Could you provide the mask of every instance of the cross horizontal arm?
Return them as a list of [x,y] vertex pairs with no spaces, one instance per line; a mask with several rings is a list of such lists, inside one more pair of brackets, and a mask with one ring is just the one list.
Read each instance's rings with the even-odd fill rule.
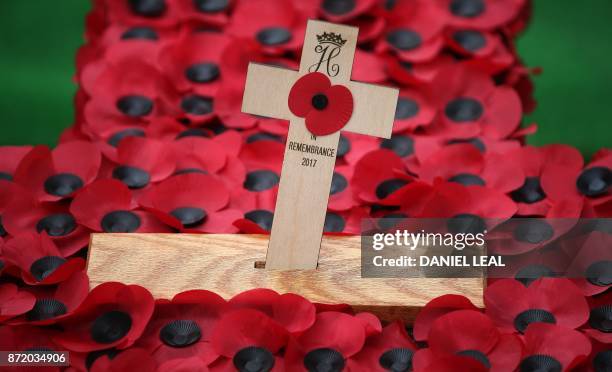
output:
[[288,97],[291,88],[298,77],[297,71],[261,64],[254,63],[250,63],[248,67],[248,71],[242,107],[242,112],[278,119],[290,120],[293,116],[288,107]]
[[386,138],[390,138],[392,131],[397,101],[399,92],[398,89],[358,82],[351,81],[346,84],[352,93],[354,104],[353,113],[350,120],[342,130],[367,135]]

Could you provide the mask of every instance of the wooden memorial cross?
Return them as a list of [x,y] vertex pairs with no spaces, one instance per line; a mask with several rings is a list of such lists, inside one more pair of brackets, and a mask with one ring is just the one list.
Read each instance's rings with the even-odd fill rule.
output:
[[[291,88],[300,77],[315,71],[327,75],[333,85],[343,85],[350,90],[353,102],[352,115],[342,130],[381,137],[390,137],[398,94],[395,89],[354,82],[350,78],[358,30],[352,27],[310,20],[307,27],[299,72],[253,63],[249,65],[243,103],[243,111],[259,115],[290,120],[290,124],[271,236],[235,234],[91,234],[87,270],[92,288],[108,280],[145,286],[155,297],[170,298],[177,293],[191,289],[208,289],[227,299],[243,291],[257,287],[269,288],[281,293],[297,293],[314,302],[327,303],[348,303],[358,310],[371,311],[386,320],[413,318],[417,310],[433,298],[449,293],[467,296],[476,306],[483,306],[483,278],[361,278],[361,236],[322,236],[324,222],[340,131],[322,136],[313,136],[305,125],[304,119],[293,114],[289,108],[288,99]],[[320,155],[300,151],[305,145],[315,145],[328,150]],[[258,264],[265,260],[265,270]]]
[[[350,80],[358,28],[312,20],[308,22],[299,71],[290,70],[253,63],[249,66],[242,108],[243,112],[286,120],[290,122],[270,240],[267,253],[265,267],[269,269],[313,269],[317,267],[321,240],[339,139],[340,131],[324,136],[313,136],[306,127],[303,119],[292,114],[287,103],[290,90],[299,77],[312,72],[320,72],[328,75],[332,83],[346,86],[352,93],[354,105],[352,116],[343,130],[363,134],[387,138],[391,136],[398,93],[397,89],[355,82]],[[300,150],[309,145],[328,150],[324,156],[307,153]]]

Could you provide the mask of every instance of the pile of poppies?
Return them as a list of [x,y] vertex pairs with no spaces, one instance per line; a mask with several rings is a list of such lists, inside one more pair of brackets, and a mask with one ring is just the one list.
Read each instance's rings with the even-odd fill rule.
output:
[[[419,314],[414,324],[382,323],[370,313],[354,313],[348,305],[314,304],[299,296],[257,288],[226,300],[207,290],[188,291],[169,299],[155,299],[142,287],[111,282],[90,290],[84,266],[90,232],[268,233],[271,227],[288,122],[240,113],[248,62],[258,62],[297,70],[307,20],[316,18],[360,27],[352,79],[400,88],[392,139],[383,140],[349,133],[341,134],[325,224],[326,233],[359,234],[362,218],[445,217],[467,216],[505,220],[512,217],[587,218],[612,217],[612,150],[602,149],[587,163],[576,149],[564,145],[526,146],[523,139],[537,128],[521,121],[534,107],[530,74],[538,71],[524,67],[516,53],[515,39],[529,21],[529,0],[95,0],[86,22],[86,43],[77,54],[75,123],[62,134],[58,147],[0,147],[0,350],[70,350],[72,370],[121,371],[137,368],[144,371],[266,370],[350,371],[564,371],[570,369],[608,371],[612,368],[612,257],[582,261],[585,277],[576,279],[552,278],[554,269],[525,260],[530,276],[492,280],[485,293],[486,310],[478,309],[465,298],[449,294],[431,301]],[[515,250],[501,247],[501,253],[514,256],[543,255],[557,235],[533,238]],[[593,246],[610,239],[610,225],[597,224],[584,239]]]

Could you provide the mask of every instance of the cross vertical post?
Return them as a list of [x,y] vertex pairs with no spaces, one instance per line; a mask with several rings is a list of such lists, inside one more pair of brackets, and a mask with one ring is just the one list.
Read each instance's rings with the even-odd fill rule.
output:
[[[253,63],[249,65],[242,107],[243,112],[282,119],[290,121],[274,217],[266,259],[266,269],[316,269],[340,132],[322,136],[313,136],[306,127],[303,119],[292,114],[288,106],[289,91],[297,79],[311,72],[319,72],[327,75],[332,83],[346,86],[352,93],[354,106],[351,118],[343,130],[380,137],[389,138],[391,134],[398,94],[397,89],[355,82],[350,80],[357,39],[358,28],[318,21],[310,20],[307,25],[299,72]],[[328,150],[322,155],[300,151],[306,145],[316,146]],[[325,42],[335,38],[340,43]],[[320,35],[328,35],[321,43]]]

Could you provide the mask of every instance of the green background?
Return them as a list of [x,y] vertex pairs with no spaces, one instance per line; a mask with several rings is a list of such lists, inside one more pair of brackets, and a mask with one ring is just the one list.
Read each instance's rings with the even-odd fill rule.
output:
[[[519,52],[528,65],[544,67],[544,73],[535,79],[538,108],[526,121],[539,123],[539,132],[528,139],[532,144],[562,143],[573,144],[588,156],[601,147],[611,146],[612,130],[612,76],[609,16],[612,12],[612,3],[608,0],[590,0],[586,2],[571,0],[536,0],[532,24],[519,41]],[[72,96],[75,90],[73,80],[75,52],[83,40],[84,17],[90,6],[87,0],[32,1],[12,0],[0,0],[0,103],[0,144],[55,144],[60,132],[73,122]]]

